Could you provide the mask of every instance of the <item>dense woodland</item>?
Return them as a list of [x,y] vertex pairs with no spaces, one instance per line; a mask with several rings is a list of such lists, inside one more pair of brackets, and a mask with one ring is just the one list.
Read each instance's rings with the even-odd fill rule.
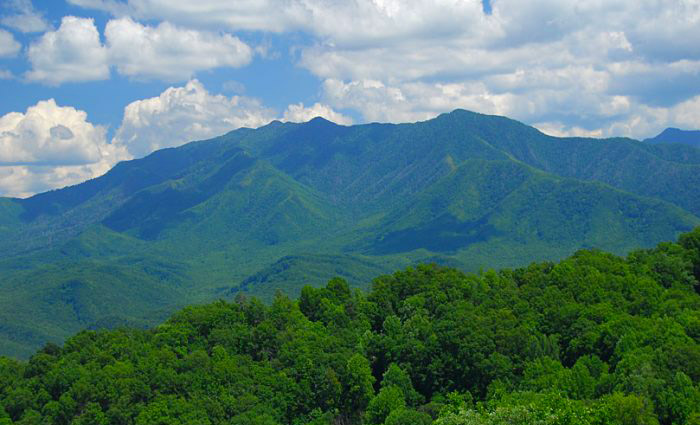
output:
[[700,424],[700,228],[681,236],[677,243],[662,243],[655,249],[635,251],[624,258],[596,250],[583,250],[558,263],[534,263],[528,267],[470,274],[434,265],[423,265],[376,278],[368,294],[351,288],[341,279],[330,280],[324,288],[305,287],[297,302],[279,294],[270,305],[241,296],[232,301],[186,308],[153,330],[84,331],[71,338],[61,347],[49,343],[26,362],[0,358],[0,425],[13,424],[192,424],[268,425],[277,424],[437,424]]

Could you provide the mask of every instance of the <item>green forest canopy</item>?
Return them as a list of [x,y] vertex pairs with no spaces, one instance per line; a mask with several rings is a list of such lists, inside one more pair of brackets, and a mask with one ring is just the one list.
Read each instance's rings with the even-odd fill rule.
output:
[[262,425],[285,424],[437,424],[700,424],[700,228],[653,249],[635,251],[624,258],[593,250],[580,251],[559,263],[536,263],[524,268],[469,274],[436,265],[423,265],[376,278],[369,293],[353,290],[341,279],[333,279],[323,288],[305,287],[297,302],[279,294],[269,306],[254,298],[239,297],[233,301],[186,308],[153,330],[84,331],[67,340],[63,348],[49,343],[26,363],[0,357],[0,424],[198,424]]

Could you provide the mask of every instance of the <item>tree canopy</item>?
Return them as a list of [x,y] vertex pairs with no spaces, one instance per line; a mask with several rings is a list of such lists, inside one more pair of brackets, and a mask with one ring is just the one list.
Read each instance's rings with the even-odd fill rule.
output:
[[581,251],[558,263],[536,263],[524,268],[469,274],[436,265],[421,265],[376,278],[369,293],[350,289],[343,279],[332,279],[324,288],[305,287],[297,302],[279,294],[268,306],[254,298],[239,296],[235,300],[185,308],[161,325],[149,330],[80,331],[61,347],[50,343],[25,362],[0,357],[0,424],[126,424],[133,425],[180,424],[272,425],[281,424],[455,425],[488,424],[700,424],[700,228],[673,242],[634,252],[624,258],[594,250]]

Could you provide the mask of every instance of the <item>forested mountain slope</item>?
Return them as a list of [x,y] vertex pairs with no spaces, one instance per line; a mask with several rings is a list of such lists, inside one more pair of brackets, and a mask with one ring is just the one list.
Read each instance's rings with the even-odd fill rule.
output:
[[436,262],[472,272],[486,267],[513,267],[537,260],[558,260],[581,248],[601,248],[619,254],[670,239],[700,224],[700,149],[679,145],[654,145],[626,139],[553,138],[521,123],[505,118],[458,110],[421,123],[341,126],[319,118],[302,124],[274,122],[258,129],[240,129],[217,138],[155,152],[146,158],[120,163],[103,176],[82,184],[21,199],[0,198],[0,352],[25,357],[46,341],[58,342],[83,328],[119,323],[152,325],[183,305],[233,296],[239,289],[270,299],[277,287],[294,296],[305,283],[320,284],[335,275],[344,276],[352,286],[363,286],[375,275],[422,262]]
[[681,236],[677,243],[664,242],[652,249],[634,251],[624,258],[596,250],[583,250],[559,262],[540,262],[521,268],[470,274],[435,265],[423,265],[373,279],[370,292],[352,290],[344,279],[332,279],[322,288],[304,287],[297,302],[279,293],[269,305],[239,294],[233,301],[186,308],[151,330],[84,331],[68,339],[63,347],[48,343],[25,363],[0,357],[0,424],[214,424],[310,424],[427,425],[566,424],[587,425],[698,424],[700,413],[700,228]]

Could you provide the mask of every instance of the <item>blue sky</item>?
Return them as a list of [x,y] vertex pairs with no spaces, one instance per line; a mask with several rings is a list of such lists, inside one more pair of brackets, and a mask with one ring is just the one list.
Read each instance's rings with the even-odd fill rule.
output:
[[[235,35],[250,45],[264,46],[276,53],[267,58],[257,56],[243,67],[216,67],[191,74],[185,79],[163,79],[148,77],[144,78],[124,76],[117,72],[112,72],[109,78],[92,81],[66,82],[60,84],[26,80],[22,78],[31,67],[27,60],[26,50],[0,59],[0,68],[10,72],[18,78],[0,79],[0,92],[9,94],[0,104],[0,115],[15,111],[24,111],[41,100],[53,98],[61,105],[69,105],[88,112],[91,122],[107,126],[111,134],[120,124],[125,106],[130,102],[158,95],[171,86],[181,85],[191,77],[199,80],[209,91],[228,95],[249,93],[270,107],[284,110],[289,104],[301,102],[314,103],[319,97],[320,79],[302,67],[296,66],[298,59],[292,50],[295,45],[306,45],[314,41],[302,32],[281,34],[246,31]],[[9,0],[1,10],[6,18],[10,18],[17,10],[16,5],[30,5],[36,14],[43,18],[48,28],[60,28],[62,18],[67,15],[94,19],[96,30],[102,35],[111,15],[102,11],[83,8],[63,1],[20,1]],[[4,26],[0,27],[13,33],[14,37],[24,48],[42,38],[43,32],[27,33]]]
[[411,0],[257,0],[253,1],[203,0],[2,0],[0,10],[0,196],[23,196],[76,183],[102,174],[120,160],[142,157],[153,150],[215,136],[242,126],[257,127],[274,119],[304,121],[319,115],[343,124],[370,122],[414,122],[459,108],[513,117],[554,135],[650,137],[668,126],[700,129],[700,0],[617,0],[580,2],[572,0]]

